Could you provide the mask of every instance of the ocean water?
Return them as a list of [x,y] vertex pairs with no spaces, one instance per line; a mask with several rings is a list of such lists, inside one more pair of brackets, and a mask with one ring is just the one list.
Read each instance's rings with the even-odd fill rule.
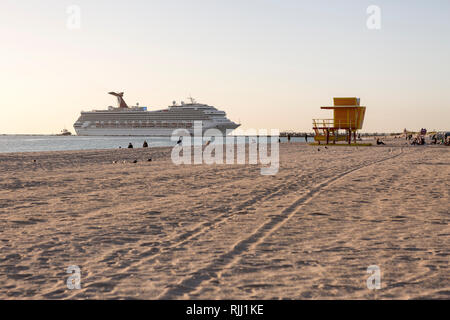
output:
[[[176,141],[172,141],[170,137],[145,137],[141,136],[137,137],[129,136],[63,136],[37,135],[0,135],[0,153],[21,152],[63,151],[74,150],[109,149],[115,149],[121,147],[126,148],[131,141],[135,148],[141,148],[145,139],[150,147],[168,147],[176,145]],[[291,142],[303,142],[306,140],[302,137],[292,137]],[[245,137],[245,142],[253,141],[257,141],[257,137]],[[280,138],[282,143],[287,142],[287,138]],[[206,141],[210,139],[206,137],[202,140]],[[236,138],[235,143],[239,143]]]

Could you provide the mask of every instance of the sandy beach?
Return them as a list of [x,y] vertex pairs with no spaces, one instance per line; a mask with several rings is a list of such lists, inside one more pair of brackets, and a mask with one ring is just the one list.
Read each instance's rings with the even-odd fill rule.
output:
[[[449,261],[450,249],[450,154],[448,146],[408,146],[403,139],[386,140],[386,146],[358,147],[319,147],[298,143],[280,144],[280,167],[277,175],[265,176],[260,174],[261,165],[173,165],[169,148],[0,154],[0,299],[349,299],[450,299]],[[381,290],[368,290],[366,283],[369,265],[378,265],[381,271]],[[66,284],[70,264],[81,268],[81,289],[68,290]]]

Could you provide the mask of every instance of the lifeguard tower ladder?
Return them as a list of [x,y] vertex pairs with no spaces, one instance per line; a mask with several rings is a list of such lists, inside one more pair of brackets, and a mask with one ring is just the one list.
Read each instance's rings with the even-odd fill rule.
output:
[[331,109],[334,111],[334,115],[333,119],[313,119],[313,128],[315,132],[315,136],[314,138],[319,144],[324,140],[328,145],[331,140],[334,144],[337,141],[347,141],[351,145],[352,132],[355,144],[356,142],[356,131],[362,129],[366,107],[364,106],[360,106],[360,99],[355,97],[350,98],[334,98],[334,106],[322,106],[321,109]]

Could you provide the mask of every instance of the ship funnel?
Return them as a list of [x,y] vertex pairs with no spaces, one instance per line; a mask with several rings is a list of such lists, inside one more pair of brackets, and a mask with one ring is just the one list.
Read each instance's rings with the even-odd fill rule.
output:
[[110,94],[117,97],[118,105],[119,108],[128,108],[128,105],[126,103],[123,98],[124,93],[123,92],[117,93],[113,92],[109,92],[109,94]]

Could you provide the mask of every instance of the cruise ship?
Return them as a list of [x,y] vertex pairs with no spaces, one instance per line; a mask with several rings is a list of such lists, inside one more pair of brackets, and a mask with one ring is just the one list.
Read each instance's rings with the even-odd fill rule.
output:
[[75,123],[74,128],[77,134],[83,136],[171,136],[174,130],[179,129],[185,129],[191,134],[193,134],[194,128],[194,122],[201,121],[203,134],[206,130],[213,128],[218,129],[225,135],[241,125],[228,119],[225,112],[219,110],[212,106],[198,103],[192,98],[190,98],[190,103],[181,102],[178,106],[175,100],[172,105],[167,108],[162,110],[148,111],[147,107],[139,106],[128,106],[123,98],[124,93],[108,92],[117,98],[118,106],[114,107],[110,106],[107,110],[95,110],[87,112],[82,111],[81,115]]

